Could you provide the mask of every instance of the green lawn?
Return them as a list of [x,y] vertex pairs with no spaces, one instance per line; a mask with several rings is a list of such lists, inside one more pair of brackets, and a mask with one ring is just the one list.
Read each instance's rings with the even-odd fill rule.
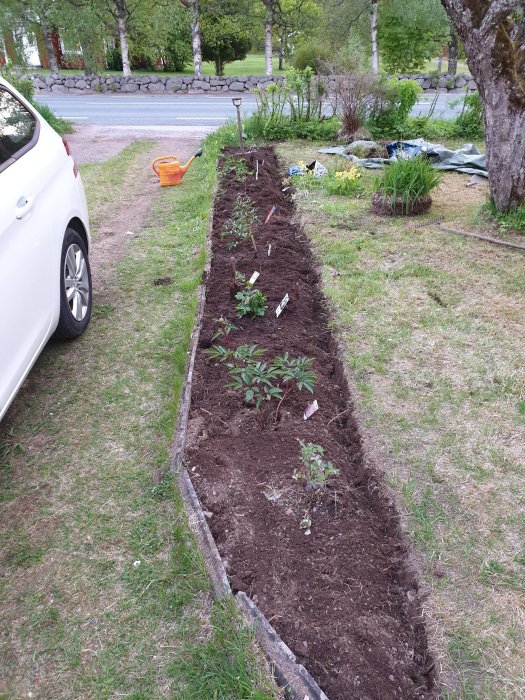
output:
[[[226,76],[251,75],[256,75],[261,76],[265,75],[265,60],[263,54],[248,54],[246,58],[242,61],[236,61],[226,64],[224,72]],[[162,75],[166,76],[187,75],[193,75],[193,69],[192,65],[188,64],[185,71],[179,73],[169,72],[156,72],[137,70],[132,72],[138,75]],[[203,71],[205,75],[211,76],[215,75],[215,68],[213,63],[203,62]],[[278,58],[274,57],[273,62],[273,71],[274,75],[283,75],[284,71],[278,71]],[[99,74],[104,75],[122,75],[122,72],[104,70]],[[81,74],[83,70],[61,70],[61,74]],[[49,74],[50,70],[40,69],[30,69],[31,73]]]
[[[414,228],[419,219],[376,217],[369,210],[374,172],[363,172],[364,192],[352,197],[328,195],[315,180],[299,179],[296,200],[299,214],[318,258],[325,293],[332,308],[334,325],[353,390],[354,405],[403,513],[402,521],[417,551],[429,596],[423,602],[431,646],[439,676],[441,697],[451,700],[500,700],[525,697],[525,623],[522,611],[525,591],[525,496],[523,477],[525,459],[525,282],[522,253],[445,232],[433,226]],[[480,217],[480,208],[487,196],[486,184],[467,189],[468,176],[448,172],[440,189],[433,194],[434,203],[426,221],[442,215],[448,226],[524,243],[522,235],[501,231]],[[294,142],[278,146],[283,166],[320,157],[327,168],[345,167],[343,160],[317,154],[318,145]]]
[[[1,599],[0,694],[2,700],[25,698],[104,698],[204,700],[271,700],[277,696],[249,630],[243,627],[233,604],[214,602],[203,560],[193,538],[176,484],[167,467],[197,303],[197,289],[202,279],[212,192],[216,181],[217,135],[208,140],[204,157],[187,173],[183,187],[157,188],[148,220],[133,225],[133,236],[122,258],[111,263],[114,274],[96,294],[92,322],[85,335],[73,343],[50,343],[38,361],[0,428],[0,590]],[[92,215],[94,247],[117,232],[111,230],[112,215],[123,195],[140,198],[155,144],[135,143],[107,162],[80,166]],[[154,285],[156,278],[169,278],[168,284]]]

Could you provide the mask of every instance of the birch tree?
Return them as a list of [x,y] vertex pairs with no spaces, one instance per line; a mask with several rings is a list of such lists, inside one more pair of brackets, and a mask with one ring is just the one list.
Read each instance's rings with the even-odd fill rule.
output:
[[200,23],[199,0],[180,0],[181,4],[190,11],[190,23],[192,38],[192,47],[194,67],[194,74],[196,78],[203,79],[201,39]]
[[476,84],[483,103],[489,181],[492,197],[497,208],[504,212],[525,203],[525,0],[441,0],[459,35],[463,41],[468,65]]

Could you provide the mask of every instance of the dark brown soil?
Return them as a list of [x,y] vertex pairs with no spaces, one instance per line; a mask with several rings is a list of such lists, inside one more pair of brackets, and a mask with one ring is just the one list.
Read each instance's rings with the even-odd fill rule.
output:
[[408,205],[399,197],[394,200],[392,197],[384,197],[381,193],[377,192],[372,195],[372,204],[371,209],[376,215],[385,216],[399,215],[410,216],[414,216],[423,214],[429,212],[432,202],[431,196],[422,197],[408,203]]
[[[364,467],[360,438],[352,413],[348,390],[329,327],[329,320],[308,243],[301,229],[292,222],[293,208],[288,192],[283,194],[277,159],[272,149],[268,148],[247,155],[253,173],[259,159],[259,180],[252,175],[239,183],[231,172],[223,177],[216,199],[212,235],[212,263],[207,289],[207,300],[193,382],[193,395],[189,429],[188,466],[234,588],[250,595],[331,700],[434,698],[434,680],[418,593],[418,578],[409,561],[406,543],[398,527],[398,514],[387,495],[380,473]],[[243,327],[216,341],[231,348],[249,342],[268,349],[267,359],[288,352],[293,356],[312,356],[318,377],[314,392],[320,408],[307,422],[302,413],[312,397],[304,391],[284,402],[278,424],[272,414],[245,405],[242,395],[223,387],[228,380],[226,367],[208,359],[202,350],[210,346],[221,315]],[[231,252],[218,234],[224,230],[239,192],[251,197],[260,214],[254,233],[259,255],[256,259],[250,242],[242,243],[234,252],[236,268],[248,277],[257,269],[261,273],[256,285],[268,298],[269,309],[263,319],[238,319],[231,296]],[[324,446],[326,458],[341,470],[321,499],[311,499],[300,482],[292,480],[293,471],[301,466],[298,438]],[[287,292],[291,300],[279,320],[273,311]],[[308,509],[313,522],[309,536],[298,525]],[[262,224],[273,204],[277,209],[267,225]]]

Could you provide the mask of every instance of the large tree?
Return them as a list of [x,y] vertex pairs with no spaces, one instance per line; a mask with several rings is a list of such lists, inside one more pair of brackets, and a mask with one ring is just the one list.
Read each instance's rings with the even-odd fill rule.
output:
[[243,24],[240,17],[210,13],[204,13],[201,18],[202,42],[202,53],[205,61],[214,61],[216,74],[221,77],[224,73],[224,64],[246,58],[247,53],[251,46],[252,40],[250,32]]
[[402,4],[395,0],[382,0],[380,4],[379,29],[379,40],[384,67],[389,71],[402,73],[420,70],[424,67],[428,60],[441,53],[443,47],[448,41],[450,34],[450,23],[441,5],[439,0],[406,0]]
[[203,75],[202,62],[201,35],[200,26],[200,19],[199,0],[180,0],[181,4],[190,11],[190,23],[192,38],[192,47],[194,66],[194,74],[197,79],[202,79]]
[[497,208],[503,212],[525,203],[525,0],[441,0],[463,41],[468,65],[479,91],[483,103],[489,179],[492,197]]

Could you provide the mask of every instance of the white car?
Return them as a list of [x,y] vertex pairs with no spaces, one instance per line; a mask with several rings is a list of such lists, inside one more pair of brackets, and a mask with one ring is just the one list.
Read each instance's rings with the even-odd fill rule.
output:
[[86,329],[91,315],[92,295],[91,273],[88,256],[90,243],[87,205],[80,176],[67,144],[23,97],[0,76],[0,421],[47,341],[53,334],[62,339],[76,338]]

